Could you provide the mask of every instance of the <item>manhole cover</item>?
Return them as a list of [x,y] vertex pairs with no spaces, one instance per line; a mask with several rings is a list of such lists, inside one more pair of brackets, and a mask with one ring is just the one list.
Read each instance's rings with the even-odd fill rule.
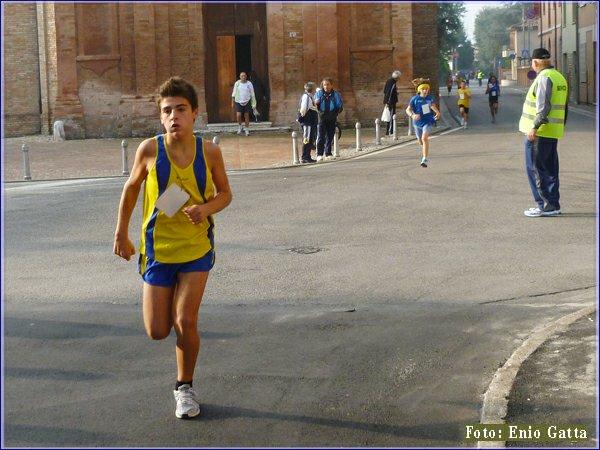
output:
[[319,252],[323,250],[323,249],[315,247],[309,247],[306,246],[302,247],[296,247],[288,249],[289,253],[290,252],[301,254],[311,254]]

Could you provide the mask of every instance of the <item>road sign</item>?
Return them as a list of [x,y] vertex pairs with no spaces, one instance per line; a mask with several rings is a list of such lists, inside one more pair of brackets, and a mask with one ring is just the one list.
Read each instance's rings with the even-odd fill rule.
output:
[[521,52],[521,58],[525,59],[529,59],[529,50],[527,49],[523,49]]

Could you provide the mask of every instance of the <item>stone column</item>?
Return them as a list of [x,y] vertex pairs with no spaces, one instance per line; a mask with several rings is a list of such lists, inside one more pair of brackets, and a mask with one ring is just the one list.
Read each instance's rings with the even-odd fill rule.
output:
[[350,57],[351,43],[350,37],[351,27],[351,21],[350,12],[351,4],[342,4],[333,5],[337,8],[337,66],[337,84],[336,89],[338,89],[342,96],[344,104],[344,111],[338,118],[339,122],[345,125],[353,124],[357,119],[358,115],[356,109],[357,104],[355,94],[352,86],[350,77],[351,69]]
[[270,118],[275,123],[285,122],[287,118],[284,105],[285,103],[285,79],[284,72],[285,68],[284,55],[284,26],[283,5],[280,1],[266,4],[268,44],[268,61],[270,85]]
[[52,129],[52,123],[56,120],[62,120],[65,124],[65,134],[68,139],[85,139],[85,133],[83,109],[79,99],[77,69],[76,64],[77,48],[75,12],[75,5],[71,3],[44,3],[38,6],[38,19],[42,21],[38,26],[42,33],[39,37],[42,95],[42,114],[44,125],[44,131]]

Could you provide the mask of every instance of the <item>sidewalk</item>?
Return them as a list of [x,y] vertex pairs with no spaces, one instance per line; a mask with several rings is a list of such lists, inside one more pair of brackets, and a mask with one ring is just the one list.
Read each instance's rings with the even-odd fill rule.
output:
[[528,442],[508,441],[507,447],[597,447],[596,422],[596,392],[597,378],[596,369],[597,365],[596,354],[596,318],[594,313],[572,324],[567,331],[551,339],[545,343],[525,361],[518,373],[509,397],[508,412],[506,419],[507,424],[583,425],[587,429],[589,441],[585,442]]
[[[37,135],[4,139],[4,182],[23,181],[22,155],[21,146],[25,143],[29,149],[29,156],[32,181],[101,177],[114,177],[122,175],[121,139],[90,139],[55,142],[51,136],[43,135]],[[238,170],[281,167],[292,165],[292,145],[291,132],[275,132],[273,133],[256,133],[246,137],[235,134],[219,134],[221,147],[227,170]],[[398,127],[398,140],[394,141],[389,137],[382,137],[382,145],[375,146],[375,128],[362,128],[362,154],[414,139],[414,136],[407,136],[407,127]],[[356,143],[355,129],[344,129],[339,143],[340,159],[348,159],[360,153],[355,150]],[[127,138],[129,170],[133,163],[135,151],[143,138]],[[301,137],[298,137],[298,153],[301,153]],[[444,131],[446,127],[441,126],[436,128],[436,132]],[[212,140],[213,136],[206,134],[205,139]]]

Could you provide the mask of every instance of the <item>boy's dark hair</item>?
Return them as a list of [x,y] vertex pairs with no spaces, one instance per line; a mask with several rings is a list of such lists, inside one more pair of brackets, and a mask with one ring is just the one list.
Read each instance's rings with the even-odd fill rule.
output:
[[331,84],[333,84],[333,82],[332,78],[328,77],[325,77],[323,78],[321,83],[325,81],[327,81]]
[[160,104],[163,98],[168,97],[182,97],[189,101],[189,102],[193,111],[198,108],[198,96],[195,87],[190,83],[180,77],[171,77],[158,88],[157,97],[157,105],[160,111]]

